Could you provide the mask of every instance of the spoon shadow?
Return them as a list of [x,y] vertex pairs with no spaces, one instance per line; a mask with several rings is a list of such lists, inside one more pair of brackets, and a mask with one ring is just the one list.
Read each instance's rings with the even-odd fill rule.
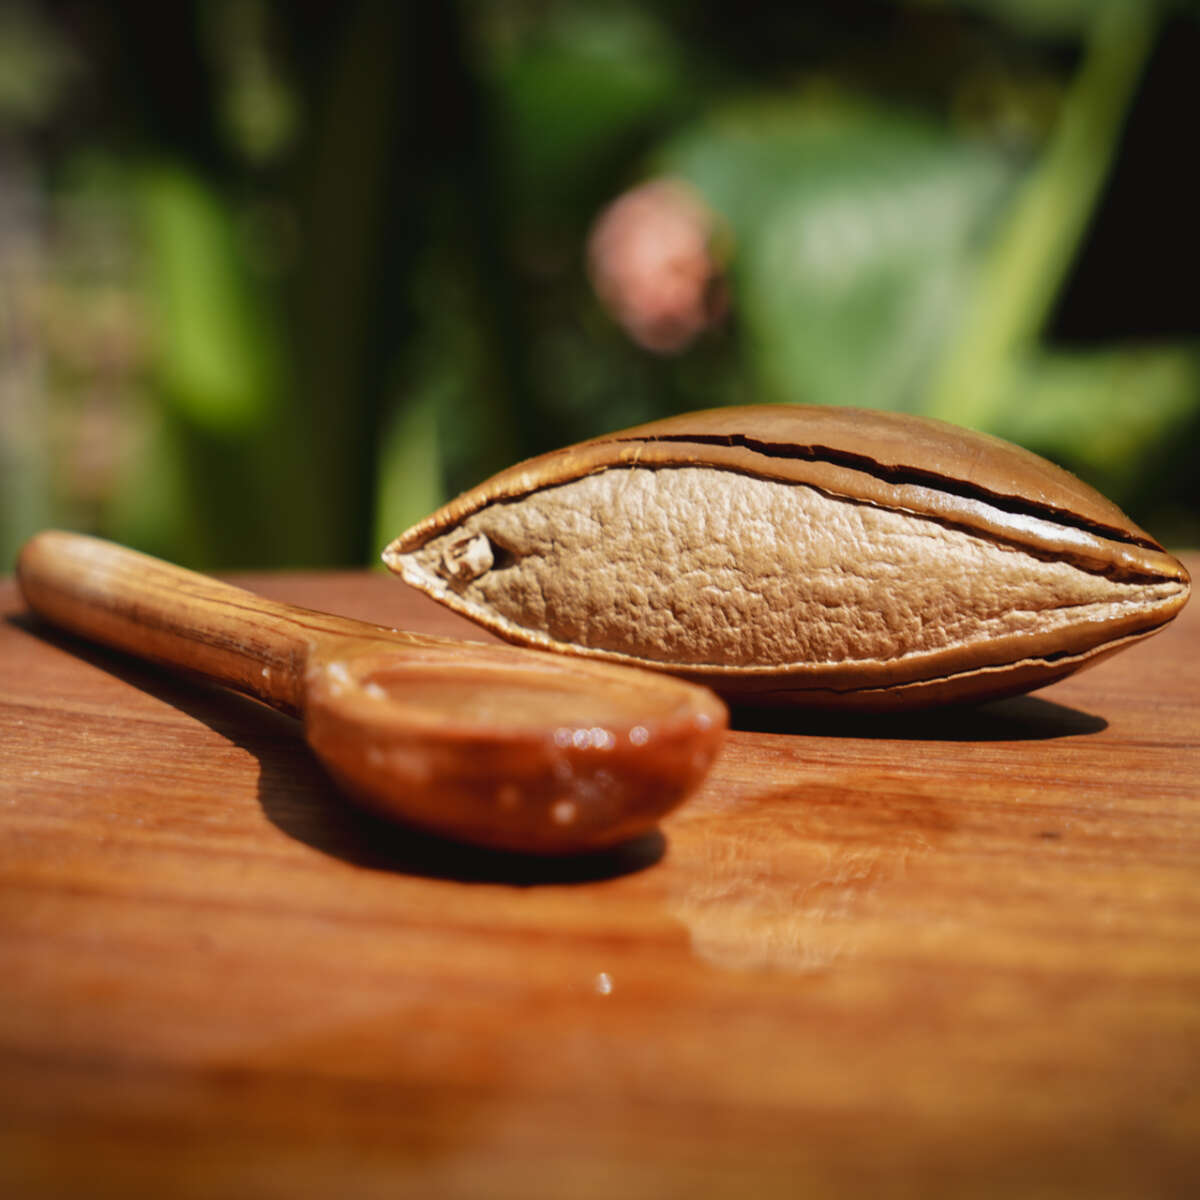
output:
[[259,801],[268,820],[288,836],[326,854],[362,868],[458,882],[501,884],[520,887],[551,884],[564,885],[596,882],[634,873],[659,862],[665,853],[666,838],[657,830],[607,850],[562,857],[540,856],[493,850],[461,844],[352,807],[330,782],[323,781],[330,794],[322,803],[299,805],[275,788],[263,787],[260,776]]
[[249,697],[172,668],[163,668],[81,639],[26,614],[4,616],[5,621],[168,705],[250,754],[258,762],[257,800],[266,819],[288,837],[322,853],[361,868],[443,880],[521,886],[590,883],[634,873],[662,860],[667,839],[657,830],[606,850],[558,857],[512,853],[458,843],[359,808],[338,789],[306,744],[301,723]]
[[1046,740],[1095,734],[1107,729],[1108,721],[1097,715],[1033,695],[1020,695],[968,707],[931,709],[917,712],[873,713],[821,712],[817,710],[738,707],[731,711],[731,729],[842,738],[889,739],[910,741],[981,742],[1004,742]]

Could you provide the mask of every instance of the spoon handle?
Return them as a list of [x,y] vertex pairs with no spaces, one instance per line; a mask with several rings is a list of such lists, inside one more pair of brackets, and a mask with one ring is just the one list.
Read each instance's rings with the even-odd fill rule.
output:
[[18,582],[28,606],[46,620],[85,637],[159,663],[191,671],[258,698],[283,711],[297,715],[302,709],[305,666],[311,649],[327,634],[354,635],[369,626],[271,601],[219,581],[93,537],[51,530],[34,535],[22,548],[17,565]]

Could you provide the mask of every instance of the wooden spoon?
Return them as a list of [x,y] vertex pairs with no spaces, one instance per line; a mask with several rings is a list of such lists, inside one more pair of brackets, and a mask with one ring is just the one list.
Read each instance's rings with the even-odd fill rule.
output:
[[711,691],[650,672],[525,650],[407,633],[275,602],[99,539],[50,530],[27,541],[18,559],[18,580],[29,608],[55,624],[104,644],[217,681],[303,719],[308,743],[336,780],[367,807],[437,833],[484,846],[531,853],[573,853],[610,846],[648,830],[700,782],[717,752],[728,720],[725,708]]

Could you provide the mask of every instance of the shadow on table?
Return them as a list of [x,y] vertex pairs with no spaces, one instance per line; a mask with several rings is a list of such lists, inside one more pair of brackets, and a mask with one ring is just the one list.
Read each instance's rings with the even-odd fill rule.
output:
[[[254,756],[259,766],[257,797],[266,818],[286,835],[325,854],[365,868],[456,881],[502,883],[517,886],[583,883],[626,875],[656,864],[665,852],[666,840],[659,831],[604,852],[561,858],[519,855],[465,846],[374,815],[353,806],[326,775],[305,744],[300,723],[242,695],[198,679],[190,679],[74,637],[20,614],[5,620],[188,715]],[[972,708],[937,710],[906,714],[854,714],[782,709],[735,708],[731,724],[737,730],[829,737],[933,741],[1021,742],[1095,734],[1108,727],[1104,718],[1034,696],[1017,696]]]
[[1036,696],[1022,695],[971,707],[938,709],[907,713],[871,713],[823,712],[815,710],[738,707],[731,711],[731,728],[739,730],[841,738],[889,739],[913,741],[978,742],[1005,742],[1042,740],[1096,734],[1109,726],[1105,718]]
[[330,784],[328,801],[299,810],[293,805],[280,802],[279,794],[260,784],[259,800],[268,819],[289,836],[323,852],[365,868],[452,881],[503,884],[520,887],[590,883],[634,873],[659,862],[665,853],[666,839],[658,830],[608,850],[566,857],[523,855],[462,845],[347,806],[347,800]]
[[373,815],[354,806],[328,777],[304,741],[301,723],[237,692],[102,648],[25,616],[6,616],[4,620],[195,719],[254,757],[259,765],[257,799],[266,818],[286,835],[325,854],[364,868],[454,881],[509,884],[515,886],[586,883],[629,874],[653,865],[663,857],[667,840],[657,831],[605,851],[564,857],[513,854],[467,846]]

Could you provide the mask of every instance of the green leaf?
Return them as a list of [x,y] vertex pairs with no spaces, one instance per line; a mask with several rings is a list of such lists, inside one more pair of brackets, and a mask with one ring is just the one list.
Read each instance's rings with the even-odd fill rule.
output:
[[1021,172],[1021,165],[996,147],[966,138],[929,119],[815,94],[786,104],[740,108],[677,143],[662,157],[662,168],[691,180],[730,223],[738,321],[759,395],[768,400],[913,409],[956,324],[988,237]]
[[1156,6],[1135,0],[1115,0],[1103,6],[1088,36],[1085,57],[1069,89],[1051,139],[994,241],[957,337],[931,386],[925,409],[932,415],[980,428],[992,428],[999,396],[995,383],[1017,357],[1034,350],[1075,257],[1118,149],[1121,130],[1157,31]]
[[1186,346],[1148,346],[1140,347],[1035,354],[1015,364],[1000,382],[1002,393],[992,430],[1068,467],[1119,503],[1128,503],[1143,483],[1147,462],[1161,456],[1200,413],[1200,349]]
[[138,184],[145,224],[148,284],[154,319],[156,373],[164,399],[198,427],[211,432],[243,433],[261,425],[271,409],[279,384],[279,349],[259,297],[251,290],[238,244],[234,215],[216,191],[193,170],[163,163],[144,170]]
[[509,172],[525,202],[539,207],[576,196],[606,177],[612,155],[634,134],[678,103],[688,86],[676,47],[655,24],[651,15],[634,7],[617,5],[594,9],[581,8],[555,14],[513,50],[497,54],[491,74]]

